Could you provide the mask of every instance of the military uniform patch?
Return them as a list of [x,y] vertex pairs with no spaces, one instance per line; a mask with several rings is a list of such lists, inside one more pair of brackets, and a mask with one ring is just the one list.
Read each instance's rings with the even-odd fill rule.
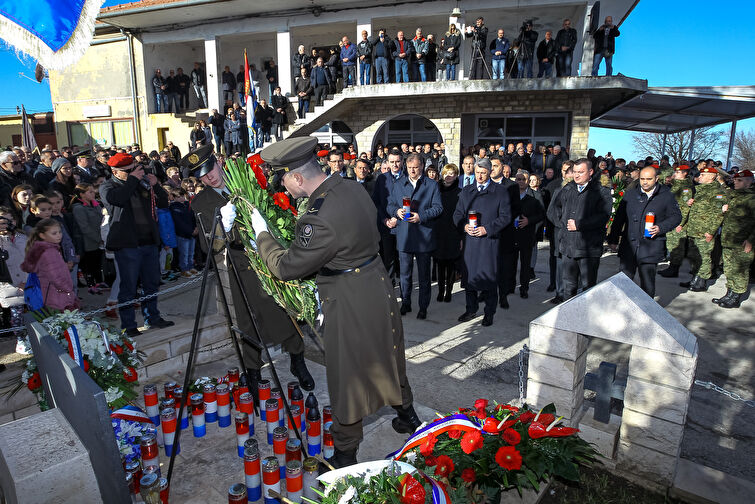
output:
[[324,201],[324,197],[319,197],[321,198],[316,199],[308,211],[309,214],[317,214]]
[[310,224],[306,224],[301,227],[299,234],[299,240],[302,246],[306,248],[309,244],[314,234],[314,227]]

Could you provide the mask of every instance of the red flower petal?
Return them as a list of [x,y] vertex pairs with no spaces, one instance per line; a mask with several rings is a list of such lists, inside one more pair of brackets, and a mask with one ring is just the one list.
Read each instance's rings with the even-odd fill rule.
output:
[[433,466],[437,465],[437,458],[434,456],[430,455],[425,457],[425,465],[429,466]]
[[42,387],[41,377],[40,376],[39,372],[34,372],[29,379],[27,383],[27,388],[28,386],[29,390],[33,391]]
[[476,474],[473,468],[466,468],[462,471],[461,476],[461,478],[465,481],[469,483],[473,483],[476,479]]
[[537,421],[547,427],[549,425],[555,420],[555,416],[553,414],[549,414],[541,413]]
[[518,444],[521,440],[521,435],[516,430],[508,428],[503,432],[502,437],[508,444],[513,446]]
[[403,504],[424,504],[426,495],[423,485],[412,476],[405,474],[399,479],[401,487],[400,502]]
[[477,430],[467,432],[462,438],[461,441],[461,449],[467,454],[469,454],[483,447],[483,438],[481,433]]
[[455,467],[454,463],[451,458],[445,455],[441,455],[437,457],[437,463],[435,471],[435,476],[448,477],[452,473]]
[[519,408],[511,405],[505,404],[500,404],[496,406],[495,411],[498,412],[503,410],[507,410],[512,412],[515,413],[519,411]]
[[475,401],[474,406],[476,410],[484,409],[488,407],[487,406],[489,402],[487,399],[484,399],[480,398]]
[[534,439],[538,439],[546,436],[547,435],[545,426],[539,422],[532,422],[529,426],[527,431],[530,438]]
[[535,414],[530,411],[525,411],[525,412],[521,414],[518,418],[519,421],[526,424],[533,420],[535,418]]
[[422,445],[420,445],[420,452],[423,456],[428,457],[426,456],[432,455],[434,447],[437,442],[437,439],[434,433],[430,433],[427,437]]
[[495,459],[498,464],[505,469],[510,470],[520,470],[522,463],[521,453],[512,446],[505,446],[500,448],[499,448],[495,456]]
[[553,427],[551,430],[546,432],[546,437],[565,437],[570,436],[580,431],[579,429],[570,427]]
[[463,431],[457,429],[453,429],[448,431],[448,436],[452,439],[458,439],[462,436],[463,432]]

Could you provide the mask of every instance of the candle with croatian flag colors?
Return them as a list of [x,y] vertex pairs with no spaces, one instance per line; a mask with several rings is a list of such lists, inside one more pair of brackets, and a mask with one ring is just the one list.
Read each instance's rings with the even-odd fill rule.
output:
[[275,427],[273,434],[273,452],[278,460],[281,472],[281,478],[285,480],[286,452],[286,444],[288,440],[288,433],[286,427]]
[[263,380],[258,380],[258,393],[259,405],[260,417],[262,421],[266,421],[266,402],[271,396],[271,388],[269,380]]
[[652,238],[651,229],[655,224],[655,212],[647,212],[645,216],[644,235],[645,238]]
[[144,397],[146,414],[157,428],[160,423],[160,418],[158,402],[157,386],[154,384],[146,384],[144,387]]
[[237,410],[244,412],[248,414],[253,413],[253,403],[252,405],[254,399],[252,393],[244,393],[239,396],[239,401],[237,405]]
[[229,385],[225,383],[221,383],[216,388],[218,423],[219,427],[229,427],[231,423],[230,408],[230,400]]
[[247,489],[248,497],[249,502],[254,502],[259,500],[262,495],[261,490],[260,459],[259,451],[256,439],[250,438],[245,442],[244,449],[244,463],[245,481]]
[[402,202],[403,204],[404,216],[403,220],[408,220],[410,216],[411,208],[411,198],[407,197],[404,197]]
[[319,495],[313,490],[319,488],[319,483],[317,479],[319,474],[318,473],[319,464],[318,460],[312,457],[306,457],[303,462],[303,496],[309,499],[319,499]]
[[308,451],[309,456],[313,456],[321,453],[321,420],[318,408],[310,408],[307,414],[307,429]]
[[215,384],[209,383],[204,385],[203,390],[204,394],[205,416],[205,421],[209,423],[213,423],[217,421],[217,404],[216,389]]
[[194,436],[197,437],[202,437],[206,435],[205,415],[203,398],[203,394],[198,393],[190,395],[193,428]]
[[228,379],[228,383],[232,388],[232,385],[239,381],[240,374],[239,369],[239,368],[234,366],[234,367],[229,368],[227,372]]
[[170,399],[174,398],[173,392],[178,385],[176,382],[166,382],[164,385],[164,394],[165,398],[170,398]]
[[169,504],[169,483],[167,479],[161,477],[159,481],[159,493],[161,504]]
[[286,463],[286,482],[287,498],[294,503],[301,503],[301,500],[303,492],[303,485],[302,464],[299,460],[295,460]]
[[228,504],[247,504],[248,500],[248,496],[247,489],[245,484],[238,483],[233,485],[229,488],[228,495]]
[[237,436],[237,448],[239,457],[243,458],[244,454],[244,443],[249,437],[249,418],[247,414],[242,412],[237,412],[234,416]]
[[278,400],[271,398],[265,402],[266,419],[267,433],[268,444],[271,445],[273,444],[273,433],[275,428],[279,426],[278,423]]
[[287,395],[289,402],[292,398],[292,393],[295,388],[299,387],[299,382],[297,381],[287,382]]
[[298,405],[291,404],[290,408],[291,412],[291,416],[288,420],[288,430],[290,439],[298,439],[293,425],[291,423],[291,418],[294,418],[294,424],[297,430],[301,433],[301,414],[300,409]]
[[322,419],[323,425],[328,424],[326,423],[332,422],[332,407],[329,405],[327,405],[323,407],[322,412]]
[[290,403],[293,412],[293,406],[299,406],[299,429],[303,425],[305,425],[306,416],[305,415],[304,397],[300,388],[296,387],[292,392]]
[[332,426],[332,421],[323,424],[323,441],[322,454],[325,459],[329,459],[333,457],[334,453],[334,443],[331,430]]
[[268,492],[270,489],[280,494],[280,470],[278,461],[276,457],[267,457],[261,462],[262,478],[262,491],[265,504],[280,504],[280,500],[270,496]]
[[159,466],[159,452],[155,433],[143,433],[140,439],[140,448],[142,463],[144,468],[151,466]]
[[175,407],[169,407],[161,410],[161,424],[164,436],[165,450],[167,456],[170,456],[175,448],[176,454],[180,453],[180,446],[173,444],[174,439],[177,426]]
[[[181,414],[179,425],[180,429],[188,429],[189,407],[189,397],[184,398],[183,387],[176,387],[173,392],[174,396],[176,411],[177,419],[179,414]],[[180,412],[182,400],[184,403],[183,413]]]
[[286,443],[286,463],[292,460],[297,460],[301,461],[302,456],[301,453],[301,441],[296,438],[289,438]]
[[278,422],[281,427],[285,426],[284,420],[285,415],[283,411],[283,404],[282,395],[280,389],[275,388],[271,390],[271,399],[276,399],[278,402]]
[[468,224],[471,228],[476,229],[478,225],[478,215],[476,211],[472,210],[471,209],[468,213]]

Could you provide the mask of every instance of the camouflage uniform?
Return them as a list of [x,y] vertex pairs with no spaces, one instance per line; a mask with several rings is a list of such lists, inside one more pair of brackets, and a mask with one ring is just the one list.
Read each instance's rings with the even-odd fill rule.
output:
[[676,179],[672,181],[671,190],[680,209],[682,214],[682,220],[680,224],[683,227],[681,231],[671,230],[666,236],[667,240],[666,245],[669,253],[670,265],[678,267],[682,264],[687,246],[687,234],[685,228],[690,211],[690,207],[687,204],[687,200],[694,197],[694,185],[691,178],[688,177],[683,179]]
[[746,292],[749,279],[749,269],[755,254],[752,250],[748,253],[744,252],[743,245],[745,240],[751,243],[755,243],[755,195],[755,187],[731,191],[727,211],[724,215],[721,237],[723,250],[724,272],[727,280],[726,286],[738,295]]
[[693,205],[689,209],[685,230],[689,240],[689,257],[692,275],[705,280],[711,278],[711,255],[714,245],[714,240],[706,241],[705,234],[715,236],[723,219],[722,206],[728,202],[728,196],[726,188],[715,181],[708,184],[701,184],[696,187]]

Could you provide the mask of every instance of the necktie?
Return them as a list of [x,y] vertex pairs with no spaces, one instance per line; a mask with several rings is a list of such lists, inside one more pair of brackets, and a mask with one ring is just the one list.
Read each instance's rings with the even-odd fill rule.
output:
[[465,186],[471,184],[472,182],[472,177],[470,176],[466,176],[465,179]]
[[482,184],[481,186],[480,184],[478,187],[478,193],[479,191],[480,193],[483,188]]

